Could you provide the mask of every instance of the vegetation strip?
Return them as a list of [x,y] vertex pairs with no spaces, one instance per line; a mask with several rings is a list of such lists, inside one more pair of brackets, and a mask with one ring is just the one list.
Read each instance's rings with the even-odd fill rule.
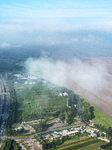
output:
[[94,144],[100,142],[100,140],[93,140],[91,141],[80,144],[80,142],[78,145],[74,144],[71,144],[71,148],[69,144],[69,147],[67,144],[67,148],[65,147],[58,150],[60,150],[64,149],[65,150],[71,150],[75,149],[76,150],[80,148],[85,147],[89,145]]

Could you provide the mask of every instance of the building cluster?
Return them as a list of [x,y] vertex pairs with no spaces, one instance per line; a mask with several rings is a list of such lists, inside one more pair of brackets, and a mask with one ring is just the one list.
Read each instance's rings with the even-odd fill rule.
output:
[[[68,136],[66,135],[71,136],[72,136],[76,134],[77,133],[81,132],[82,133],[88,133],[89,135],[89,136],[93,137],[97,137],[96,132],[100,131],[99,130],[95,128],[90,129],[92,128],[88,128],[82,129],[82,127],[78,127],[76,128],[72,128],[69,130],[64,130],[57,132],[59,131],[53,131],[47,134],[42,135],[42,137],[46,139],[50,139],[51,142],[54,138],[60,137],[61,138],[63,136]],[[103,140],[108,141],[106,138],[103,138]],[[105,134],[107,133],[103,132],[101,132]]]
[[24,84],[35,84],[37,82],[33,82],[39,79],[38,78],[37,76],[29,75],[23,75],[19,74],[15,74],[12,76],[16,77],[17,81],[13,82],[16,84],[18,84],[19,79],[20,80],[24,80],[23,81],[25,80]]
[[22,80],[26,79],[25,80],[31,79],[35,80],[39,78],[36,76],[30,75],[26,75],[16,74],[12,75],[18,78],[16,79],[24,79]]
[[86,132],[90,134],[90,136],[95,137],[96,135],[95,131],[90,129],[86,129],[82,132]]
[[81,128],[80,126],[80,128],[76,128],[68,130],[64,130],[57,132],[59,131],[52,131],[51,133],[42,135],[42,137],[46,139],[50,139],[51,141],[55,138],[65,136],[69,135],[67,136],[71,136],[76,134],[76,133],[80,132]]

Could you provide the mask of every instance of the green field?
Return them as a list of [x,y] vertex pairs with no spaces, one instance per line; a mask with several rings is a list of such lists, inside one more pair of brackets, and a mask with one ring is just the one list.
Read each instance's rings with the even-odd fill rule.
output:
[[[62,111],[66,111],[67,109],[67,99],[73,99],[74,97],[74,92],[63,87],[58,86],[46,81],[47,82],[43,82],[42,80],[40,80],[34,85],[26,85],[22,83],[15,84],[14,88],[15,88],[17,100],[18,107],[17,105],[18,110],[17,111],[17,115],[18,121],[27,120],[35,117],[42,118],[48,116],[54,116],[61,112]],[[64,93],[62,92],[66,92],[69,94],[66,98],[66,96],[59,96],[59,93]]]
[[[78,140],[74,139],[75,140],[69,140],[65,142],[65,143],[61,145],[54,149],[61,150],[95,150],[100,149],[99,146],[106,143],[106,142],[99,140],[98,139],[89,137],[90,138],[86,137],[82,137]],[[53,150],[52,148],[51,150]]]

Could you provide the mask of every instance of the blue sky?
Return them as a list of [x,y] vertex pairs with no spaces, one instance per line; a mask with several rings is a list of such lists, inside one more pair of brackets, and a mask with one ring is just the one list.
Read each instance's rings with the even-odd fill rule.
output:
[[[6,44],[7,48],[9,45],[14,44],[18,46],[31,42],[32,43],[39,43],[39,42],[43,43],[44,40],[48,41],[48,43],[54,43],[54,41],[58,41],[61,36],[57,33],[60,32],[75,32],[84,30],[88,30],[104,32],[112,32],[112,1],[110,0],[76,0],[55,0],[57,1],[50,0],[44,1],[46,0],[40,0],[42,1],[36,0],[4,0],[6,1],[2,0],[0,2],[0,34],[2,38],[0,40],[0,45],[5,47]],[[52,38],[52,36],[55,32],[55,37]],[[75,42],[77,37],[73,37]],[[89,35],[86,36],[89,37]],[[54,39],[53,41],[51,40]]]
[[92,17],[102,19],[111,18],[112,20],[112,10],[111,8],[112,2],[108,0],[107,1],[103,0],[94,1],[92,0],[91,1],[87,0],[83,1],[79,0],[57,0],[58,1],[49,0],[45,1],[45,0],[38,1],[32,0],[34,1],[25,0],[27,1],[22,1],[20,0],[16,1],[14,0],[10,1],[4,0],[6,1],[0,1],[1,5],[0,9],[1,13],[0,17],[4,19],[17,18],[17,19],[26,18],[41,18],[41,17],[45,18],[66,17],[85,17],[89,19],[89,17]]

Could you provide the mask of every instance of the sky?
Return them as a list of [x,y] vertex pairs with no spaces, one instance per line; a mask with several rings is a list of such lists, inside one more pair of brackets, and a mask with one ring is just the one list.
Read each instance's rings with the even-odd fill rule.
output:
[[[0,37],[1,35],[0,42],[0,48],[18,47],[22,47],[23,45],[34,44],[43,44],[50,45],[69,44],[73,46],[78,43],[82,44],[86,43],[90,43],[90,46],[94,44],[95,45],[99,43],[99,48],[101,45],[106,43],[108,50],[111,46],[112,19],[112,0],[90,0],[92,1],[86,0],[59,0],[55,1],[51,0],[44,1],[46,0],[37,1],[39,0],[9,0],[4,0],[6,1],[0,0]],[[107,39],[107,35],[108,37],[110,39]]]

